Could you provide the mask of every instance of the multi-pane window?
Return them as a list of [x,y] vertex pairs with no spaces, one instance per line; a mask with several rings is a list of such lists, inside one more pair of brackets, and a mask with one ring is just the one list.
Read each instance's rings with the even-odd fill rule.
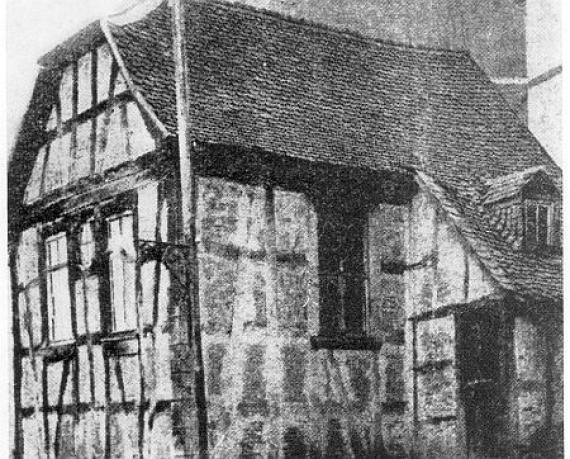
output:
[[46,257],[46,271],[49,337],[50,341],[59,341],[71,339],[73,336],[71,322],[71,307],[69,287],[69,275],[67,259],[67,241],[65,232],[61,232],[47,239],[45,243]]
[[135,262],[136,256],[133,235],[133,219],[132,214],[127,213],[112,217],[107,220],[108,226],[109,277],[112,323],[112,330],[117,331],[130,330],[136,328],[137,324],[136,318],[135,273]]
[[93,231],[93,226],[94,222],[88,221],[82,225],[79,234],[79,253],[77,257],[80,264],[78,276],[75,281],[76,314],[77,322],[77,331],[78,335],[100,331],[99,284],[99,278],[92,268],[93,263],[96,259],[96,246]]
[[539,248],[556,247],[560,246],[561,231],[560,208],[552,203],[530,200],[526,202],[525,213],[525,238],[527,247],[532,248]]
[[320,335],[363,335],[366,331],[366,286],[367,282],[364,259],[364,240],[365,218],[362,214],[340,207],[332,206],[319,212],[319,265],[320,287]]

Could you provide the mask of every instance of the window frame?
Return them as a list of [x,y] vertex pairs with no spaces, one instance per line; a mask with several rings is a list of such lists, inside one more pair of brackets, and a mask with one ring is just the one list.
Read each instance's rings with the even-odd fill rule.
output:
[[[64,344],[75,339],[76,334],[73,313],[74,308],[71,289],[70,290],[71,280],[70,243],[70,238],[67,230],[59,228],[43,238],[44,273],[45,283],[45,299],[47,307],[47,341],[51,344]],[[52,275],[56,273],[64,271],[65,285],[65,289],[67,300],[67,305],[59,304],[60,298],[55,298],[53,291],[54,281]],[[52,264],[50,244],[55,241],[59,241],[63,239],[65,242],[64,253],[58,255],[63,257],[65,261]],[[69,322],[65,327],[65,331],[56,332],[63,322],[61,319],[62,314],[68,318]]]
[[[126,209],[104,217],[104,224],[106,227],[105,236],[105,250],[108,266],[106,271],[108,287],[108,305],[110,314],[108,326],[109,333],[118,333],[134,331],[138,327],[136,310],[137,306],[136,281],[136,248],[137,240],[135,223],[136,217],[136,212],[132,209]],[[120,247],[120,251],[125,250],[126,253],[114,253],[110,247],[112,242],[111,227],[111,223],[118,220],[121,221],[128,218],[130,220],[132,241],[133,257],[131,261],[125,258],[130,256],[124,247]],[[121,265],[123,270],[122,275],[123,280],[122,285],[122,303],[121,307],[123,319],[119,327],[116,320],[118,309],[114,299],[113,268],[114,258],[119,258],[123,261]],[[124,280],[126,265],[131,265],[129,269],[131,271],[132,285],[132,295],[130,309],[130,313],[125,294],[127,289]],[[117,236],[121,238],[123,234]]]
[[[378,338],[371,335],[370,324],[370,277],[369,254],[369,210],[347,200],[342,200],[345,210],[340,210],[329,204],[318,203],[315,207],[318,221],[318,275],[319,293],[318,314],[319,320],[318,335],[310,337],[312,349],[378,350],[382,347],[382,341]],[[340,228],[340,234],[343,239],[339,245],[341,252],[348,246],[347,256],[351,256],[350,244],[355,243],[347,241],[348,232],[354,223],[358,224],[360,234],[356,242],[359,246],[359,260],[355,262],[356,270],[351,270],[347,276],[362,279],[353,283],[353,288],[358,289],[355,296],[359,296],[360,307],[354,307],[347,311],[347,306],[341,298],[323,299],[323,276],[330,275],[324,267],[328,260],[322,259],[326,254],[323,249],[329,235],[324,232],[323,222],[331,218],[348,218],[351,223]],[[359,330],[347,330],[346,325],[346,315],[360,309]],[[338,302],[335,313],[342,315],[341,319],[336,319],[336,325],[324,324],[331,302]],[[339,269],[334,271],[341,280],[343,276],[339,261]],[[337,251],[329,254],[333,259],[339,255]]]
[[[524,233],[525,246],[531,250],[542,250],[546,249],[552,251],[561,249],[561,209],[560,204],[551,200],[532,198],[528,198],[523,201],[524,210],[523,213],[524,223],[523,227]],[[546,219],[546,240],[541,242],[539,215],[541,209],[546,209],[547,214]],[[531,235],[529,231],[530,222],[529,217],[529,207],[535,207],[534,212],[534,234]],[[558,234],[556,237],[556,220],[557,218],[559,227]]]

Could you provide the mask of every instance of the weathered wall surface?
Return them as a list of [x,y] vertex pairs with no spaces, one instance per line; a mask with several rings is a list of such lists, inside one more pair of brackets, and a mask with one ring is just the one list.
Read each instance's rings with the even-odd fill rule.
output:
[[521,448],[544,452],[549,451],[552,456],[562,453],[563,403],[563,349],[562,316],[555,312],[549,312],[542,315],[522,315],[514,319],[513,343],[515,370],[512,386],[512,396],[511,415],[516,433],[515,443]]
[[297,457],[313,454],[324,454],[328,457],[356,457],[380,451],[382,443],[380,416],[384,390],[383,371],[388,359],[374,351],[313,350],[308,339],[319,333],[318,300],[317,217],[310,202],[302,194],[242,185],[212,178],[200,180],[200,226],[201,298],[212,457],[247,457],[251,455]]
[[535,323],[528,318],[516,317],[514,325],[514,334],[515,384],[514,392],[516,416],[518,427],[518,434],[517,443],[522,444],[528,444],[533,434],[545,424],[546,410],[546,365],[547,361],[544,331]]
[[[39,293],[38,255],[42,246],[37,229],[31,228],[20,235],[17,269],[20,286],[19,304],[22,354],[21,365],[21,403],[23,450],[24,457],[138,457],[141,450],[151,457],[169,457],[194,451],[196,444],[192,384],[185,304],[182,294],[183,285],[177,282],[164,265],[151,260],[142,265],[140,271],[140,317],[144,331],[115,334],[107,330],[104,303],[100,301],[103,285],[97,272],[87,274],[83,283],[81,278],[74,283],[74,341],[48,345],[42,329],[42,304]],[[173,237],[172,227],[176,219],[172,211],[174,195],[169,195],[157,181],[141,185],[136,192],[138,207],[136,225],[139,239],[168,241]],[[174,263],[175,272],[181,266]]]
[[[484,299],[496,292],[491,280],[430,196],[422,190],[407,207],[379,204],[369,213],[367,235],[369,325],[371,334],[384,340],[381,351],[312,349],[309,337],[319,335],[319,304],[317,214],[305,195],[276,188],[240,184],[216,178],[199,178],[198,234],[201,310],[211,457],[299,457],[323,455],[327,457],[380,457],[387,454],[397,457],[463,457],[466,439],[463,404],[458,373],[456,309]],[[95,456],[131,457],[142,449],[153,457],[167,457],[196,450],[193,385],[184,296],[174,274],[150,261],[141,267],[141,317],[148,330],[140,338],[125,337],[103,340],[98,277],[88,276],[86,286],[75,284],[76,334],[80,341],[66,356],[48,357],[38,349],[42,334],[37,229],[22,233],[17,268],[21,285],[20,301],[22,346],[35,348],[22,357],[22,430],[26,457],[45,457],[46,447],[54,455],[83,456],[87,450]],[[529,443],[550,414],[555,424],[561,422],[561,397],[555,397],[549,414],[543,358],[545,337],[533,323],[519,317],[515,322],[513,346],[517,376],[512,407],[518,444]],[[174,240],[179,222],[175,207],[176,194],[154,181],[137,189],[137,227],[139,239]],[[561,341],[554,340],[552,386],[562,387]],[[381,265],[400,262],[412,267],[402,274],[388,273]]]
[[373,325],[383,338],[381,375],[382,380],[380,398],[382,408],[381,421],[383,438],[386,451],[396,457],[405,457],[409,452],[411,429],[406,415],[410,402],[405,394],[404,379],[405,349],[404,342],[404,328],[406,320],[404,276],[397,274],[390,274],[382,270],[382,262],[402,261],[405,257],[406,237],[406,227],[409,217],[409,209],[405,206],[378,204],[370,214],[368,236],[370,272],[370,308],[376,321]]
[[407,230],[407,244],[406,257],[409,264],[425,260],[426,264],[406,273],[406,304],[405,371],[406,391],[409,402],[408,419],[413,431],[410,447],[414,453],[422,457],[462,457],[465,450],[465,436],[458,378],[458,363],[456,355],[456,321],[454,307],[481,299],[493,293],[494,287],[477,260],[466,249],[456,231],[450,224],[431,196],[421,190],[410,205],[410,217]]

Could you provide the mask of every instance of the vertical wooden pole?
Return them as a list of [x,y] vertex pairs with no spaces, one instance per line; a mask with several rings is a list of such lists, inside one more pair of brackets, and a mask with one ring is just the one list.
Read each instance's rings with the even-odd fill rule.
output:
[[277,245],[276,222],[274,196],[274,191],[272,186],[268,185],[265,188],[265,206],[266,232],[266,238],[265,245],[267,256],[267,264],[268,266],[266,282],[266,300],[267,308],[265,312],[269,330],[273,336],[277,336],[277,330],[279,325],[278,321],[277,300],[277,266],[276,255]]
[[[139,200],[137,194],[137,205],[133,214],[133,230],[135,242],[136,257],[135,268],[135,299],[136,315],[137,337],[138,350],[137,351],[137,359],[139,371],[139,393],[138,416],[138,454],[141,459],[147,457],[147,445],[148,439],[145,434],[146,416],[145,406],[146,396],[145,390],[147,373],[145,367],[147,358],[145,350],[144,321],[143,313],[144,309],[142,293],[142,267],[140,261],[141,259],[139,245]],[[124,104],[121,109],[123,119],[126,123],[126,107]],[[131,157],[129,147],[129,158]]]
[[22,378],[22,348],[20,326],[19,296],[20,292],[18,285],[16,263],[17,258],[18,240],[11,235],[11,240],[8,247],[10,262],[11,279],[12,307],[12,327],[13,347],[12,351],[13,367],[13,394],[14,446],[13,455],[14,459],[19,459],[23,457],[23,426],[21,408]]
[[193,148],[189,119],[188,63],[185,47],[185,18],[183,0],[170,0],[172,8],[173,46],[173,51],[175,63],[175,78],[176,90],[180,189],[182,224],[184,242],[189,248],[188,268],[190,275],[188,305],[190,317],[189,338],[192,348],[195,398],[197,417],[199,456],[205,458],[208,454],[207,408],[204,379],[204,368],[201,344],[200,315],[199,306],[199,279],[196,234],[197,187],[193,161]]

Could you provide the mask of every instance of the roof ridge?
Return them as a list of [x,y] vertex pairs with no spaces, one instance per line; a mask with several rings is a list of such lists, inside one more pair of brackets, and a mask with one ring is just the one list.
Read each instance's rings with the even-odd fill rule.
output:
[[492,177],[486,180],[486,185],[491,185],[500,181],[509,179],[511,177],[519,176],[523,176],[528,174],[533,175],[537,174],[538,172],[542,172],[547,173],[545,165],[540,165],[536,166],[532,166],[522,170],[509,173]]
[[[367,42],[373,44],[423,51],[436,54],[445,54],[463,56],[470,56],[469,50],[463,49],[455,49],[418,44],[407,43],[381,38],[374,37],[366,35],[352,29],[339,27],[308,19],[294,16],[265,8],[261,8],[239,2],[239,1],[232,2],[227,0],[190,0],[185,4],[195,3],[215,5],[228,9],[247,12],[302,26],[309,28],[318,29],[329,32],[349,38],[357,39],[362,42]],[[167,0],[163,1],[167,4]]]

